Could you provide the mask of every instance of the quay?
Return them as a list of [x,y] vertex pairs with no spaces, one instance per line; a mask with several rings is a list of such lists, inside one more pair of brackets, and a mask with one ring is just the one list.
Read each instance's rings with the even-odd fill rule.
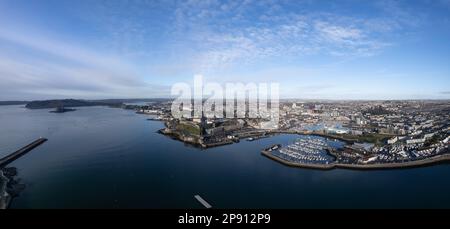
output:
[[43,138],[42,137],[38,139],[29,144],[14,152],[0,159],[0,169],[4,167],[18,158],[24,155],[33,149],[47,141],[49,139]]
[[145,120],[150,121],[162,121],[162,119],[158,118],[148,118]]
[[299,163],[293,162],[286,160],[284,160],[272,154],[271,151],[266,150],[263,150],[262,152],[261,150],[261,154],[273,160],[285,165],[292,167],[296,167],[312,169],[329,170],[335,168],[335,164],[323,164],[303,163]]

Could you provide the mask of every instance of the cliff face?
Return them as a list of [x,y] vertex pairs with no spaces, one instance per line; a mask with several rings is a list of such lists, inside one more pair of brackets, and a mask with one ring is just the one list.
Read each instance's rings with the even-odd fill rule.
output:
[[179,140],[183,142],[195,145],[203,145],[203,142],[200,137],[195,136],[191,136],[185,135],[181,133],[176,131],[172,131],[171,129],[167,128],[160,130],[161,133],[172,137],[173,138],[177,140]]

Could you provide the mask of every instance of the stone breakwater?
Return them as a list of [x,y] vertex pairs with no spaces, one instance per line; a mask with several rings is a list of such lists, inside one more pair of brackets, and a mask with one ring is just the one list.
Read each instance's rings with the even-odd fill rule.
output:
[[299,163],[288,161],[272,155],[270,151],[264,150],[261,153],[265,156],[271,159],[288,166],[295,167],[304,168],[325,170],[329,170],[337,168],[347,169],[362,170],[390,169],[410,168],[417,167],[426,166],[439,163],[446,162],[450,162],[450,154],[448,153],[442,154],[427,158],[418,160],[401,162],[389,163],[367,164],[347,164],[339,163],[321,164],[317,164]]

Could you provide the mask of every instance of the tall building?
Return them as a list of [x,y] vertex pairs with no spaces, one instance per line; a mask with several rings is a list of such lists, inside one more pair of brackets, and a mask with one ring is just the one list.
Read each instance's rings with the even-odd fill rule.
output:
[[202,113],[200,121],[200,135],[202,136],[206,135],[207,120],[205,115],[204,114],[203,110]]

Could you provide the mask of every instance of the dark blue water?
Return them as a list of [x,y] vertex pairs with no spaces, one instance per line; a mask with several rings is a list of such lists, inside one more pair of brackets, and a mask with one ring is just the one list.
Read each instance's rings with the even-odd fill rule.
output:
[[417,207],[421,208],[450,207],[450,165],[446,164],[429,167],[403,170],[363,171],[340,170],[321,171],[287,167],[260,155],[260,150],[272,144],[279,143],[285,144],[293,142],[297,135],[282,135],[251,142],[243,141],[237,144],[204,150],[194,148],[156,133],[164,125],[160,122],[147,121],[146,116],[120,109],[97,107],[78,108],[77,111],[60,114],[50,113],[46,110],[28,110],[20,106],[0,106],[0,156],[13,151],[42,136],[50,140],[11,164],[19,169],[19,178],[28,186],[13,202],[11,208],[202,208],[193,196],[199,194],[216,208],[402,208]]

